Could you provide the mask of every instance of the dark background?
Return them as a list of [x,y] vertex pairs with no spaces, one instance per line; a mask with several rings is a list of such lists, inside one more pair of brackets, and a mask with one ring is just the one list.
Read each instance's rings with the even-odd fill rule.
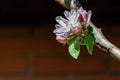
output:
[[[80,46],[81,49],[79,58],[76,60],[71,57],[68,52],[68,45],[64,46],[58,42],[55,38],[55,34],[53,34],[54,25],[56,24],[55,19],[56,15],[63,15],[63,11],[66,10],[58,4],[52,0],[0,0],[0,80],[120,80],[120,62],[116,60],[107,53],[94,46],[93,55],[89,55],[89,54],[85,46]],[[119,0],[80,0],[81,4],[85,7],[84,8],[88,10],[91,9],[93,12],[92,20],[96,26],[100,28],[107,39],[118,47],[120,48],[120,19],[119,21],[120,15],[119,17],[120,11]]]
[[[0,25],[9,25],[14,24],[18,25],[29,24],[35,25],[33,24],[39,24],[44,25],[42,24],[49,25],[54,24],[55,22],[55,20],[54,20],[57,15],[63,15],[63,11],[66,9],[62,7],[52,0],[0,0]],[[118,0],[79,0],[84,7],[84,8],[88,10],[91,9],[93,12],[92,21],[95,23],[112,24],[119,24],[120,20],[120,1]]]

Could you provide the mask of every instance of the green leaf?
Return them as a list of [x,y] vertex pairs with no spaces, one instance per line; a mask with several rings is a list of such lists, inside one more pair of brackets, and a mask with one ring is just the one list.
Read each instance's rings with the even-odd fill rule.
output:
[[71,35],[73,36],[68,37],[67,44],[70,45],[74,42],[77,37],[76,35]]
[[95,41],[93,29],[89,24],[87,27],[87,32],[88,30],[87,34],[91,35]]
[[84,39],[84,42],[87,48],[89,53],[92,55],[94,44],[94,39],[92,35],[88,34],[87,34]]
[[93,34],[93,28],[89,25],[88,24],[87,29],[89,34]]
[[73,58],[77,59],[80,53],[80,43],[78,38],[76,39],[69,45],[68,50],[70,54]]

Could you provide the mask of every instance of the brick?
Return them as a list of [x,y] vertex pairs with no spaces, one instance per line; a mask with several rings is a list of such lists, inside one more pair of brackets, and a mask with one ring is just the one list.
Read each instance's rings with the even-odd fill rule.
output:
[[74,78],[72,79],[74,80],[120,80],[120,76],[78,76]]
[[21,74],[25,74],[27,66],[27,63],[25,58],[16,58],[18,57],[14,58],[4,57],[0,57],[0,74],[18,74],[16,73],[20,74],[23,73]]
[[41,58],[35,58],[33,62],[33,72],[36,73],[87,73],[92,72],[94,73],[99,72],[103,72],[105,69],[105,62],[103,57],[87,56],[85,57],[81,57],[77,60],[72,59],[74,58],[62,57],[53,57],[49,58],[51,57],[47,58],[48,57],[44,58],[40,57]]
[[112,72],[120,72],[120,62],[118,60],[111,58],[110,69]]
[[60,76],[56,77],[58,76],[45,76],[41,77],[0,77],[0,80],[69,80],[64,77],[60,77],[62,76],[58,77]]
[[10,38],[0,38],[0,53],[3,54],[27,54],[31,53],[29,54],[33,53],[40,54],[44,55],[47,54],[51,55],[49,54],[54,54],[58,53],[59,54],[67,52],[66,48],[64,48],[66,47],[61,45],[63,44],[59,44],[55,39],[56,38],[51,38],[45,37],[47,38],[35,37],[12,37]]

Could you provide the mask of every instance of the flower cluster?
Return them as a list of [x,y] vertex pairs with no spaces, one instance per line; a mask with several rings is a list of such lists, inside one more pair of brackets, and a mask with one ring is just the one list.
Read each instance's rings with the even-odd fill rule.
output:
[[59,23],[54,26],[56,27],[53,32],[56,34],[56,38],[58,41],[59,42],[63,44],[65,44],[67,41],[69,34],[73,33],[74,34],[80,33],[84,30],[83,29],[89,22],[90,21],[92,12],[90,11],[88,11],[88,12],[81,7],[82,8],[80,8],[77,10],[73,9],[69,12],[70,11],[64,11],[65,18],[61,17],[62,16],[57,16],[56,18],[56,22]]

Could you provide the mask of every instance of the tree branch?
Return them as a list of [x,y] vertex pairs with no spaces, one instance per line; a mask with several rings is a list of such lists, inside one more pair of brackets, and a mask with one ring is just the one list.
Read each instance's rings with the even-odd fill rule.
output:
[[[96,45],[102,50],[107,51],[105,52],[111,53],[109,54],[115,58],[120,61],[120,49],[114,45],[109,41],[106,39],[101,30],[102,29],[98,29],[92,22],[89,23],[93,29],[94,33],[95,41]],[[64,7],[70,9],[74,9],[72,8],[77,9],[78,9],[78,7],[76,3],[75,4],[76,1],[79,2],[76,0],[54,0],[63,6]],[[80,7],[80,4],[79,5]]]
[[118,59],[119,61],[120,59],[120,49],[118,48],[105,38],[105,37],[101,31],[101,29],[98,29],[91,21],[90,24],[92,28],[93,28],[95,40],[96,45],[101,49],[109,53],[111,54],[109,55],[111,55]]

